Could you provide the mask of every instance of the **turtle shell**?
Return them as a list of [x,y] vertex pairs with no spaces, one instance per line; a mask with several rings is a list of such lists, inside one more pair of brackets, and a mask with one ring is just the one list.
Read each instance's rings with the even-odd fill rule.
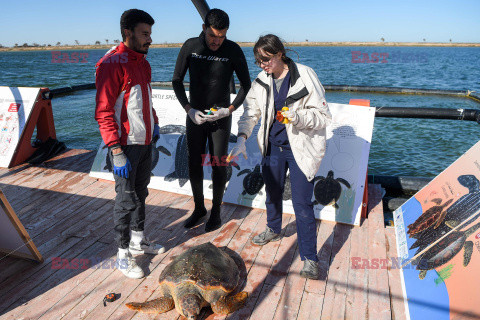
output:
[[319,180],[314,187],[314,195],[316,200],[321,204],[325,206],[328,205],[334,201],[336,202],[340,196],[342,191],[341,186],[339,182],[331,178],[327,177]]
[[248,194],[253,195],[257,194],[260,191],[264,184],[264,182],[262,174],[260,171],[260,167],[258,164],[252,172],[251,172],[244,178],[243,183],[244,189]]
[[204,290],[211,290],[220,289],[228,293],[234,290],[238,285],[240,274],[239,268],[233,259],[226,253],[209,242],[191,248],[176,257],[162,272],[159,279],[160,284],[164,283],[176,286],[186,283],[195,285]]
[[452,232],[444,238],[434,246],[428,250],[418,259],[417,266],[417,270],[430,270],[438,267],[445,264],[449,261],[462,249],[466,239],[464,232]]

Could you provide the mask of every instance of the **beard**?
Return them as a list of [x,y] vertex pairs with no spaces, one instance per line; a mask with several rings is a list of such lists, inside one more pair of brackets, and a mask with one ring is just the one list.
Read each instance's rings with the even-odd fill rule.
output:
[[146,42],[145,43],[141,43],[134,35],[132,38],[133,46],[133,50],[139,53],[143,54],[147,54],[148,52],[149,46],[150,44]]

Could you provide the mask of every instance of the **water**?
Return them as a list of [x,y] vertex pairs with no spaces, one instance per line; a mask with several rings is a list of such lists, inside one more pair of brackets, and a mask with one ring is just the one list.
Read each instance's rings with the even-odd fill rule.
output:
[[[436,89],[473,90],[480,92],[480,48],[455,48],[391,47],[297,47],[289,55],[296,60],[298,52],[299,62],[313,67],[323,84],[336,84]],[[479,129],[477,123],[445,120],[377,118],[375,122],[369,165],[369,174],[426,176],[432,177],[438,174],[479,140]],[[52,63],[51,51],[37,52],[0,52],[0,86],[37,86],[53,88],[94,82],[94,65],[106,50],[82,50],[81,53],[89,53],[85,63]],[[54,98],[53,109],[58,139],[65,142],[68,147],[96,150],[101,139],[97,124],[93,118],[95,105],[95,90],[89,90]],[[327,92],[327,102],[348,103],[351,98],[371,99],[371,106],[384,107],[479,108],[479,104],[469,99],[433,96],[387,95],[363,93]],[[179,48],[150,49],[148,60],[152,67],[152,77],[154,81],[170,81]],[[352,51],[360,51],[355,60],[361,60],[365,52],[371,60],[374,52],[388,54],[387,63],[352,63]],[[252,48],[244,48],[252,81],[260,69],[254,64]],[[64,51],[70,56],[75,51]]]

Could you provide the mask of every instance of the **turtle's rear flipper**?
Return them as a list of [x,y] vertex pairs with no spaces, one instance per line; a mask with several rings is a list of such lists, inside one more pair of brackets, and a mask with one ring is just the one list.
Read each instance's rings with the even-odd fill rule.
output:
[[173,172],[165,176],[164,180],[167,181],[173,181],[179,178],[178,177],[178,176],[176,171]]
[[473,242],[471,241],[466,241],[464,245],[464,257],[463,266],[466,267],[469,263],[470,262],[473,251]]
[[156,314],[159,313],[163,313],[171,310],[175,307],[173,298],[165,297],[152,300],[142,303],[136,303],[134,302],[126,303],[126,306],[131,309],[137,311],[144,313],[152,313]]
[[225,315],[233,312],[241,308],[245,303],[248,296],[248,292],[242,291],[233,296],[224,297],[220,298],[217,302],[211,305],[212,311],[216,314],[221,314]]

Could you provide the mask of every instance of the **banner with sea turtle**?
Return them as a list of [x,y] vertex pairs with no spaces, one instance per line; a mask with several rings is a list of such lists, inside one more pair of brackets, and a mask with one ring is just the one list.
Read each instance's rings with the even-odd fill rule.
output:
[[[368,107],[328,103],[333,116],[332,126],[327,127],[327,145],[325,157],[315,179],[313,200],[317,218],[351,224],[359,224],[373,124],[375,109]],[[186,115],[176,98],[173,90],[154,89],[152,93],[153,105],[159,118],[160,136],[153,149],[150,188],[188,195],[192,194],[188,175],[186,133]],[[266,194],[261,169],[261,157],[256,138],[260,123],[259,121],[247,143],[248,160],[241,156],[227,166],[228,182],[224,197],[224,202],[265,209]],[[90,173],[92,177],[113,180],[111,165],[107,156],[107,149],[101,144]],[[212,198],[211,168],[215,165],[226,165],[225,159],[215,159],[206,152],[204,159],[204,195],[207,200]],[[243,112],[243,106],[233,113],[229,151],[234,147],[238,130],[237,123]],[[283,209],[285,213],[294,213],[291,201],[291,188],[287,174],[287,182],[285,187]]]
[[397,267],[402,267],[404,296],[407,313],[411,319],[459,319],[466,315],[470,318],[480,318],[480,310],[478,290],[480,286],[480,220],[480,142],[478,142],[426,186],[394,212],[398,257],[392,264]]

